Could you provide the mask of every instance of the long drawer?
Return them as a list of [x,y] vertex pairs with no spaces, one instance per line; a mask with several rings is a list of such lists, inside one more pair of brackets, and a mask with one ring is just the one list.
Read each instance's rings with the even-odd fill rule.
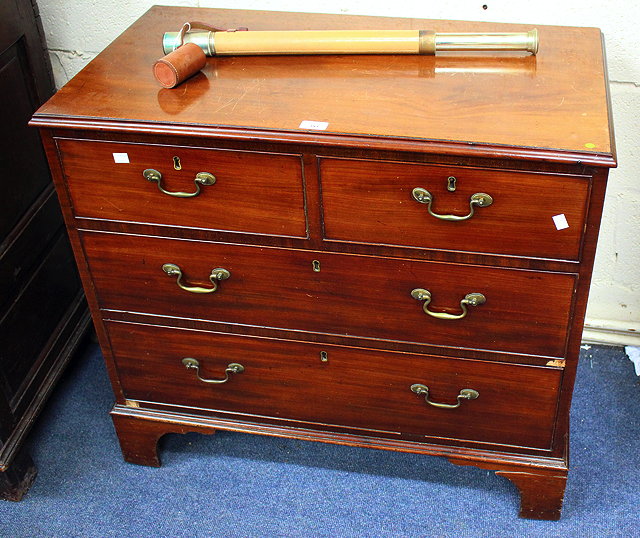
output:
[[[107,324],[120,382],[126,398],[244,415],[255,421],[264,416],[308,423],[309,427],[339,426],[397,434],[417,440],[427,436],[531,447],[544,449],[550,447],[561,375],[558,369],[375,351],[361,349],[113,322]],[[456,398],[464,388],[477,392],[476,399]],[[413,385],[428,387],[428,394],[420,393]],[[436,407],[427,403],[426,396],[434,403],[457,407]],[[206,380],[227,380],[222,383],[205,383],[199,377]],[[182,359],[191,359],[191,368],[187,368]]]
[[[300,155],[274,154],[162,145],[131,144],[68,139],[56,139],[75,215],[80,217],[144,223],[281,236],[306,237],[307,233],[302,166]],[[199,173],[206,173],[214,177],[201,176],[205,181],[195,181]]]
[[[579,260],[590,182],[589,176],[564,175],[388,162],[322,158],[320,164],[325,238],[340,241],[405,246],[460,251],[572,260]],[[490,195],[480,203],[471,203],[473,196]]]
[[[575,279],[575,275],[430,262],[180,240],[97,232],[83,232],[82,237],[92,276],[102,308],[255,326],[463,348],[533,354],[556,357],[564,356]],[[483,294],[484,304],[465,304],[469,294]],[[221,276],[220,268],[229,277],[220,281],[210,275]],[[431,292],[432,302],[427,306],[424,291]]]

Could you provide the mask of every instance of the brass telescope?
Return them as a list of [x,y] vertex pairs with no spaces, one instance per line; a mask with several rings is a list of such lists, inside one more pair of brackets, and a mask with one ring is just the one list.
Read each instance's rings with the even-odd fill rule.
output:
[[223,30],[198,22],[186,22],[179,32],[164,32],[163,45],[165,57],[158,60],[153,67],[154,76],[163,87],[173,88],[205,67],[207,56],[259,55],[413,54],[432,55],[444,51],[524,51],[535,55],[538,50],[538,35],[536,29],[518,33],[439,33],[423,30],[319,30],[283,31],[249,31],[245,29]]
[[507,33],[439,33],[423,30],[331,30],[273,31],[198,31],[166,32],[163,37],[164,54],[168,54],[183,44],[192,43],[200,47],[207,56],[230,55],[284,55],[337,54],[433,54],[446,51],[521,51],[536,54],[538,50],[538,36],[536,28],[527,32]]

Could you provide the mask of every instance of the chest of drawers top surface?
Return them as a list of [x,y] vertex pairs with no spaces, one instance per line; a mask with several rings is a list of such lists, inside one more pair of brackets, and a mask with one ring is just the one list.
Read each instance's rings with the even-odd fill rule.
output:
[[[537,56],[521,53],[475,54],[442,54],[435,56],[311,56],[221,57],[209,59],[202,72],[174,90],[161,89],[151,74],[152,63],[161,56],[162,32],[177,30],[185,20],[203,20],[221,27],[247,26],[250,30],[371,28],[378,29],[432,29],[438,32],[524,31],[531,28],[518,25],[371,17],[154,7],[138,20],[36,113],[34,125],[207,135],[229,137],[251,134],[264,139],[362,147],[364,139],[368,147],[386,149],[410,149],[492,156],[507,155],[610,166],[616,165],[608,105],[607,82],[600,30],[594,28],[538,27],[541,47]],[[329,123],[325,131],[311,131],[298,128],[304,119]]]

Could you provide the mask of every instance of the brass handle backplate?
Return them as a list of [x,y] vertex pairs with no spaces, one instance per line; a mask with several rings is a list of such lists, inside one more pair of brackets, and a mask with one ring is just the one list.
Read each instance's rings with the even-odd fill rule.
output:
[[428,307],[432,299],[432,295],[430,291],[422,288],[417,288],[411,291],[411,295],[415,300],[424,301],[423,306],[424,312],[433,317],[446,320],[454,320],[466,317],[468,310],[467,306],[477,306],[486,303],[486,298],[483,294],[474,292],[466,295],[460,302],[460,306],[462,310],[462,314],[451,314],[443,312],[432,312]]
[[206,379],[201,377],[199,371],[199,361],[193,358],[186,357],[180,362],[188,369],[195,369],[197,378],[204,383],[213,384],[221,384],[226,382],[230,379],[229,374],[239,374],[244,372],[244,366],[238,363],[230,363],[225,370],[225,377],[222,379]]
[[182,198],[191,198],[199,195],[201,191],[201,186],[206,186],[215,184],[216,180],[215,176],[208,172],[201,172],[197,173],[194,181],[196,189],[195,192],[190,193],[186,192],[175,192],[169,191],[163,188],[161,183],[162,179],[162,174],[158,171],[154,169],[145,169],[143,173],[144,178],[153,183],[157,183],[158,189],[163,193],[170,196]]
[[429,389],[426,385],[420,384],[413,384],[410,388],[411,391],[420,396],[424,395],[426,403],[437,408],[452,409],[458,408],[461,404],[462,400],[471,400],[479,398],[479,393],[473,389],[462,389],[457,396],[457,404],[447,404],[435,402],[429,400]]
[[231,276],[229,271],[223,268],[216,268],[212,270],[209,279],[213,285],[212,289],[198,286],[192,286],[186,285],[182,282],[183,274],[181,269],[178,265],[171,263],[164,263],[162,269],[168,276],[175,276],[177,285],[182,289],[189,292],[202,294],[215,292],[218,287],[218,281],[225,280]]
[[427,205],[427,209],[429,214],[438,219],[448,221],[462,221],[470,219],[474,214],[474,207],[488,207],[493,203],[493,199],[489,194],[483,193],[475,193],[470,198],[470,212],[466,215],[462,216],[450,214],[445,215],[434,213],[432,210],[433,195],[427,190],[420,187],[413,188],[412,195],[417,202]]

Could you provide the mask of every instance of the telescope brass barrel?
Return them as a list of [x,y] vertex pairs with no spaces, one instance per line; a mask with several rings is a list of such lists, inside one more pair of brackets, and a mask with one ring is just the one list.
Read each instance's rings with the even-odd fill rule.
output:
[[536,54],[538,50],[538,37],[537,30],[535,29],[524,33],[461,33],[435,34],[435,47],[436,51],[491,51],[495,50],[508,51],[525,51]]
[[[536,54],[538,49],[538,38],[537,29],[526,32],[508,33],[471,33],[439,34],[431,31],[421,30],[335,30],[309,31],[247,31],[239,32],[221,31],[217,32],[207,31],[186,32],[182,43],[194,43],[201,47],[207,56],[224,55],[297,55],[320,54],[434,54],[441,51],[521,51]],[[166,32],[163,37],[163,48],[166,55],[176,49],[180,45],[179,32]]]

